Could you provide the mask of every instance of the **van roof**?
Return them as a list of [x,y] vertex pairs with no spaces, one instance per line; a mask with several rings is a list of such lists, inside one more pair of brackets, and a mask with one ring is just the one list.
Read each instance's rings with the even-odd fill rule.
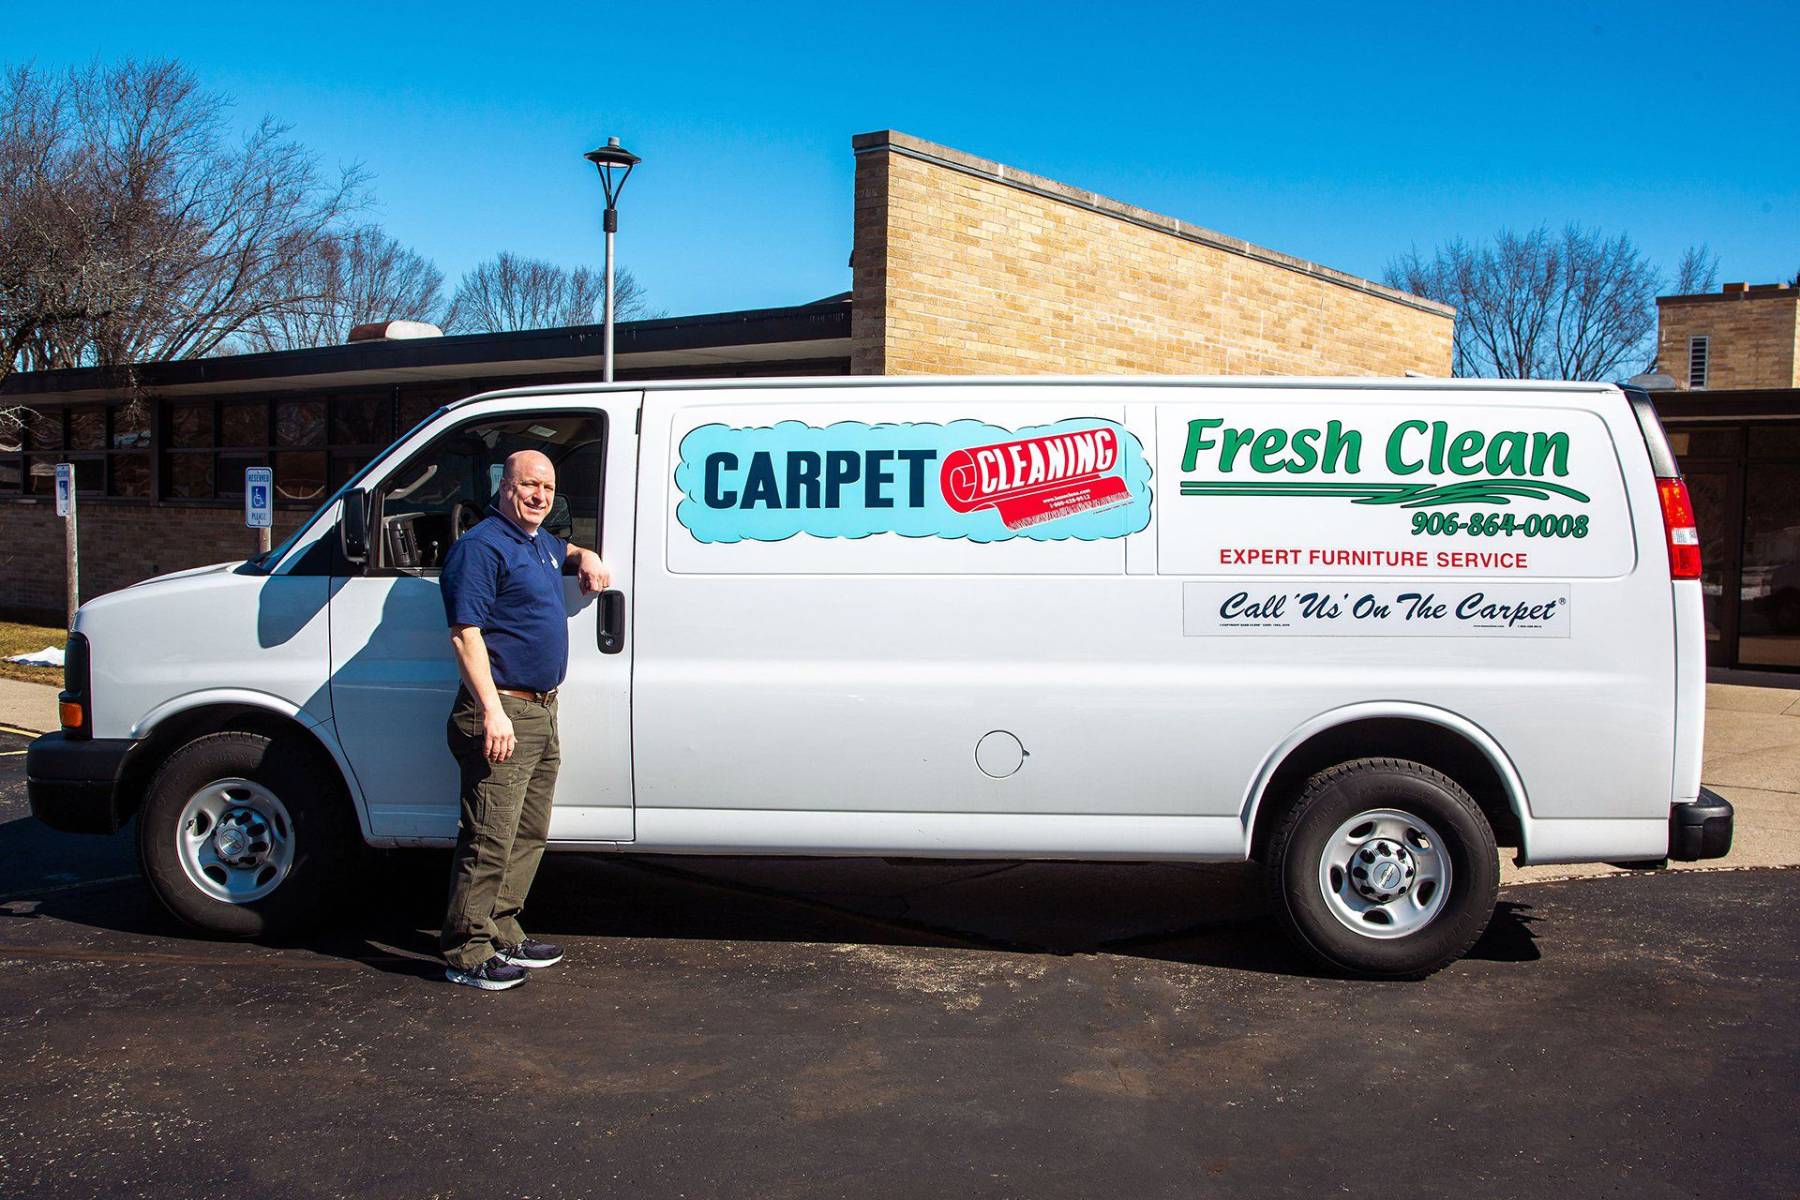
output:
[[824,376],[600,382],[529,386],[483,393],[454,402],[449,407],[454,408],[480,400],[515,397],[643,391],[648,395],[689,391],[848,388],[930,388],[984,385],[1015,387],[1041,385],[1232,388],[1237,389],[1292,389],[1359,391],[1484,392],[1590,394],[1619,391],[1614,383],[1431,377],[1376,377],[1085,375],[938,376],[910,375],[906,376]]

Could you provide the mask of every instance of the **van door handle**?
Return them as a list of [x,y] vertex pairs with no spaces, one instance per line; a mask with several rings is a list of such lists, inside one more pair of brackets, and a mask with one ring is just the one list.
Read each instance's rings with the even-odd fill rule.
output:
[[598,648],[603,654],[618,654],[624,647],[626,610],[624,593],[616,589],[608,589],[601,592],[599,599]]

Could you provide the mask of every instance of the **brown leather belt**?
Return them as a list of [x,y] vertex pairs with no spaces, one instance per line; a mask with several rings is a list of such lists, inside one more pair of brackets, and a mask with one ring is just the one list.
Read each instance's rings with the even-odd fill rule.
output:
[[496,692],[502,695],[534,701],[547,706],[556,699],[559,689],[553,689],[548,692],[540,692],[520,689],[504,688],[496,687]]

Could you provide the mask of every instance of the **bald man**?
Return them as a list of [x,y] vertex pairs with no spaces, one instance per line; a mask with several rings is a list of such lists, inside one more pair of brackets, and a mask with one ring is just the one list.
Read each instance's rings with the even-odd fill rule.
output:
[[460,770],[461,813],[447,911],[439,941],[449,981],[489,991],[507,990],[524,982],[531,970],[555,965],[563,957],[560,947],[527,937],[518,920],[544,850],[559,762],[556,693],[566,673],[568,645],[562,574],[575,572],[585,593],[606,588],[610,573],[595,552],[570,545],[541,528],[555,501],[555,467],[545,455],[527,449],[507,458],[497,498],[484,519],[452,543],[441,574],[442,596],[462,683],[448,721],[447,738]]

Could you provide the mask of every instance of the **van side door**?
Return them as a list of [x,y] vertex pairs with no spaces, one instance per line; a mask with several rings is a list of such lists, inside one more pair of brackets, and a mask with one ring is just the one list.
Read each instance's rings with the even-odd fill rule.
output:
[[[366,799],[373,836],[409,842],[454,838],[458,819],[457,774],[444,727],[460,683],[438,583],[445,555],[456,538],[482,520],[498,489],[505,457],[529,448],[546,453],[557,470],[557,498],[546,528],[580,546],[598,550],[611,568],[613,596],[584,596],[574,575],[564,577],[570,648],[569,670],[558,703],[562,758],[551,829],[553,840],[628,841],[634,834],[629,727],[631,640],[617,618],[630,613],[638,392],[575,397],[552,396],[486,401],[453,409],[368,476],[370,551],[361,572],[333,580],[331,706],[339,737]],[[616,627],[602,627],[608,612]]]

